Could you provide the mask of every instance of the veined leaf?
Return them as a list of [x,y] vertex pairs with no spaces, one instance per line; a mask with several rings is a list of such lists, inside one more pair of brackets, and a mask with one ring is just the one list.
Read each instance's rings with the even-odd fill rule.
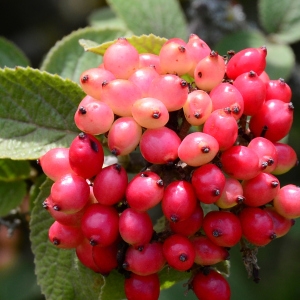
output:
[[0,37],[0,66],[1,68],[8,67],[22,66],[26,67],[26,66],[30,65],[30,63],[28,59],[18,47],[11,42],[6,39],[2,37]]
[[0,180],[8,182],[25,179],[29,177],[31,169],[28,161],[22,161],[6,159],[0,159]]
[[300,40],[300,2],[296,0],[274,1],[270,0],[260,0],[258,3],[260,22],[265,31],[270,34],[273,41],[283,43],[293,43]]
[[68,147],[71,142],[79,132],[74,123],[74,115],[78,104],[85,95],[78,85],[68,80],[65,80],[56,75],[52,75],[35,69],[19,67],[15,69],[0,69],[0,158],[23,159],[36,159],[50,149],[58,146]]
[[[162,46],[167,40],[167,39],[156,36],[152,34],[148,35],[134,36],[126,37],[126,38],[130,44],[131,44],[136,48],[139,53],[148,53],[159,54],[159,52]],[[91,41],[82,39],[81,38],[80,43],[84,48],[86,52],[87,51],[95,53],[103,56],[107,48],[115,42],[115,39],[114,41],[110,41],[99,45],[93,41]]]
[[183,12],[180,6],[179,0],[132,0],[128,1],[120,0],[108,0],[107,2],[116,14],[127,26],[127,28],[137,35],[154,33],[153,34],[167,38],[177,37],[185,39],[188,37],[187,23]]
[[56,45],[49,51],[42,64],[41,69],[50,73],[60,75],[61,77],[70,79],[75,82],[79,83],[80,74],[87,69],[97,67],[102,61],[102,57],[89,53],[85,52],[79,44],[78,41],[81,39],[90,39],[94,41],[98,44],[113,40],[124,35],[125,31],[123,29],[103,28],[97,28],[87,27],[89,28],[80,29],[73,32],[56,43]]

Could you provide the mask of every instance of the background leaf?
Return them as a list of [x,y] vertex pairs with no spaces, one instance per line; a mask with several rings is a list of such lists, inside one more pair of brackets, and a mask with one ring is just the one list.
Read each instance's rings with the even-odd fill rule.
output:
[[26,66],[30,65],[30,62],[20,49],[15,45],[13,43],[2,37],[0,37],[0,66],[1,68],[8,67],[22,66],[26,67]]
[[97,67],[102,61],[102,57],[89,53],[85,52],[79,44],[78,41],[83,38],[92,40],[98,43],[101,43],[113,40],[124,35],[125,31],[123,29],[101,28],[95,28],[89,27],[75,31],[56,43],[56,45],[49,51],[42,64],[41,69],[50,73],[57,74],[64,78],[68,78],[79,84],[80,74],[87,69]]
[[272,1],[274,0],[260,0],[258,3],[258,8],[259,12],[260,22],[263,28],[267,33],[272,34],[272,39],[279,42],[284,43],[293,43],[300,40],[300,1],[298,0]]
[[104,284],[103,277],[89,269],[82,266],[78,261],[74,250],[66,250],[57,248],[50,243],[48,239],[48,229],[54,221],[48,212],[42,208],[42,202],[50,193],[51,186],[53,182],[48,179],[42,186],[39,194],[35,202],[35,206],[32,211],[30,223],[30,238],[32,245],[32,250],[35,256],[36,271],[38,283],[41,287],[42,292],[46,297],[47,300],[68,300],[97,299],[100,293],[102,285]]
[[[159,52],[162,46],[167,40],[167,39],[156,36],[152,34],[148,34],[150,35],[133,36],[127,37],[126,38],[129,42],[131,44],[136,48],[139,53],[148,53],[159,54]],[[87,51],[95,53],[103,56],[107,48],[115,42],[116,41],[112,41],[104,43],[99,45],[93,41],[86,40],[82,39],[81,41],[80,39],[80,44],[84,47],[85,51]]]
[[125,24],[121,19],[117,17],[110,7],[105,7],[100,9],[99,9],[92,12],[92,13],[88,18],[88,22],[91,26],[99,28],[110,28],[115,29],[117,28],[125,30],[127,29]]
[[30,163],[27,161],[19,161],[7,159],[0,159],[0,180],[5,181],[13,181],[17,180],[26,179],[30,176],[30,170],[31,172]]
[[0,216],[4,216],[6,215],[13,209],[20,205],[22,201],[26,194],[26,184],[25,182],[20,180],[21,181],[16,181],[10,182],[0,181]]
[[4,158],[19,159],[37,159],[49,149],[60,146],[67,147],[79,132],[74,123],[73,117],[78,104],[85,95],[78,85],[68,80],[64,80],[58,76],[53,75],[29,68],[17,68],[0,70],[0,147],[0,157]]
[[294,66],[295,60],[294,54],[291,48],[287,45],[282,45],[269,42],[266,38],[261,32],[257,31],[238,31],[238,32],[228,35],[217,44],[215,48],[221,55],[226,54],[228,50],[233,50],[236,52],[249,47],[260,47],[264,45],[267,47],[268,54],[267,55],[267,65],[266,70],[271,79],[285,78],[283,79],[288,80],[291,75]]
[[167,38],[177,37],[185,39],[188,37],[187,23],[183,12],[180,6],[179,0],[154,0],[150,1],[136,0],[127,1],[121,0],[108,0],[107,2],[119,18],[124,21],[130,31],[137,35],[152,33],[159,36]]

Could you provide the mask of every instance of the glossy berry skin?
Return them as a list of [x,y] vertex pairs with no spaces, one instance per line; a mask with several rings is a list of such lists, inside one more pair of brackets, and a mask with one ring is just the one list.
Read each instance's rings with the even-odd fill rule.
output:
[[159,272],[164,266],[166,262],[165,258],[163,254],[163,247],[161,243],[157,242],[151,242],[153,243],[146,244],[141,251],[131,246],[126,250],[125,259],[123,264],[123,268],[136,274],[143,276],[145,276]]
[[237,123],[230,110],[224,109],[219,109],[214,111],[210,114],[203,127],[203,132],[214,137],[217,141],[219,145],[219,150],[224,151],[230,148],[235,142],[237,138],[238,134],[238,127]]
[[287,184],[281,188],[275,197],[273,202],[275,210],[281,215],[289,219],[294,219],[300,217],[300,187],[293,184]]
[[88,203],[90,199],[90,188],[88,184],[85,179],[77,175],[73,174],[67,174],[58,180],[52,185],[50,194],[52,205],[51,205],[53,209],[62,212],[70,214],[75,213],[83,209]]
[[249,71],[251,72],[244,73],[238,76],[234,81],[233,85],[238,89],[241,94],[243,98],[244,104],[244,109],[243,113],[246,115],[251,116],[255,115],[260,109],[265,101],[266,93],[266,86],[265,84],[254,71]]
[[254,150],[257,154],[259,158],[260,164],[261,169],[263,172],[270,173],[277,167],[278,161],[278,154],[275,147],[274,143],[263,137],[257,137],[252,139],[248,145],[248,148],[250,148]]
[[151,53],[140,53],[139,56],[139,68],[150,67],[154,67],[158,74],[162,74],[160,66],[160,63],[159,56],[155,54]]
[[222,82],[212,89],[209,94],[211,98],[213,107],[213,110],[229,108],[232,113],[232,115],[237,121],[241,117],[244,111],[244,101],[242,96],[238,89],[233,85],[229,83],[225,82]]
[[138,69],[139,65],[139,54],[135,47],[130,44],[127,39],[122,37],[117,39],[118,40],[108,47],[103,56],[104,69],[108,70],[114,74],[116,78],[128,79],[131,74]]
[[142,133],[142,129],[140,125],[135,121],[133,117],[120,117],[113,123],[108,133],[107,142],[110,150],[112,154],[117,156],[120,155],[126,155],[130,153],[138,146]]
[[225,278],[219,273],[215,270],[211,269],[208,274],[200,272],[195,275],[192,281],[192,288],[195,294],[199,300],[230,300],[231,292],[229,284]]
[[88,179],[94,177],[98,173],[99,173],[102,167],[104,160],[104,154],[102,146],[100,142],[93,136],[89,134],[84,133],[80,133],[72,142],[70,146],[69,153],[69,159],[70,165],[73,171],[78,175],[84,178]]
[[227,211],[209,211],[205,216],[203,220],[203,229],[207,237],[214,243],[219,246],[224,247],[231,247],[237,244],[240,240],[242,236],[242,229],[239,218],[231,212]]
[[83,239],[83,235],[80,229],[81,228],[64,225],[56,221],[50,226],[48,233],[49,240],[56,246],[59,248],[66,249],[70,249],[75,248],[80,244]]
[[269,80],[266,85],[266,100],[277,99],[282,101],[286,103],[290,103],[292,96],[292,92],[290,86],[281,78],[280,78],[276,80]]
[[139,299],[148,300],[157,300],[159,299],[160,291],[160,284],[158,275],[156,273],[145,276],[138,275],[133,273],[131,273],[129,278],[126,278],[124,282],[124,289],[126,297],[129,300],[141,300]]
[[226,73],[229,78],[235,80],[240,74],[252,71],[256,72],[258,76],[263,72],[266,66],[266,60],[267,50],[264,46],[259,48],[247,48],[240,51],[235,54],[230,59],[226,67]]
[[258,155],[254,151],[254,150],[242,145],[236,145],[226,150],[222,153],[221,158],[222,170],[230,176],[236,179],[241,180],[245,180],[250,179],[258,175],[261,171],[259,163],[259,159]]
[[187,82],[176,75],[172,74],[164,74],[154,79],[151,83],[149,88],[148,97],[156,98],[164,103],[168,111],[175,111],[181,109],[185,102],[187,98],[188,94],[188,86]]
[[272,174],[278,175],[283,174],[287,172],[294,167],[298,165],[299,161],[298,160],[296,151],[289,145],[284,143],[275,142],[274,145],[276,149],[277,157],[278,157],[276,167],[272,172]]
[[142,135],[140,142],[140,150],[143,157],[149,162],[155,164],[164,164],[171,163],[178,158],[178,148],[181,142],[181,141],[177,134],[172,130],[166,127],[162,127],[158,128],[152,129],[147,129]]
[[286,136],[289,132],[291,128],[293,120],[293,112],[294,108],[292,103],[285,103],[280,100],[275,99],[273,100],[269,100],[264,103],[258,113],[253,116],[250,120],[249,127],[251,131],[255,137],[262,136],[268,139],[273,142],[277,142]]
[[194,77],[196,86],[200,89],[206,91],[210,91],[216,86],[222,82],[225,72],[225,62],[223,58],[215,51],[211,51],[209,55],[199,61],[195,68],[194,73]]
[[117,243],[114,243],[110,245],[105,247],[99,246],[92,246],[92,256],[95,263],[98,268],[98,273],[100,273],[105,276],[109,275],[110,272],[117,267],[118,263],[117,262],[117,254],[118,250]]
[[102,102],[96,100],[85,105],[79,104],[78,108],[74,116],[74,120],[77,127],[82,131],[93,135],[97,135],[105,133],[109,130],[114,120],[114,114],[111,108],[106,104]]
[[116,78],[114,74],[109,71],[104,69],[105,68],[92,68],[83,72],[80,77],[80,84],[84,92],[89,96],[94,98],[101,101],[101,97],[103,84],[106,84]]
[[207,204],[211,204],[217,201],[220,197],[223,191],[225,184],[226,179],[224,175],[220,169],[216,165],[209,163],[197,168],[196,168],[192,174],[191,182],[194,188],[197,197],[200,202]]
[[111,206],[107,206],[97,203],[90,205],[85,212],[82,218],[81,227],[82,231],[84,235],[90,242],[94,246],[99,245],[104,247],[113,244],[117,239],[119,235],[119,216],[117,210]]
[[210,96],[205,91],[201,90],[195,90],[190,93],[189,94],[185,103],[183,106],[183,109],[186,120],[192,125],[196,126],[201,125],[206,121],[210,114],[212,110],[212,102]]
[[126,190],[126,199],[129,206],[138,211],[146,211],[151,208],[155,206],[162,200],[164,193],[164,185],[162,180],[159,175],[153,172],[149,171],[145,171],[137,174],[134,178],[130,181]]
[[160,51],[159,55],[161,71],[165,74],[175,74],[179,76],[186,74],[192,68],[193,64],[192,57],[190,53],[189,48],[187,48],[186,42],[181,39],[177,38],[171,38],[163,45]]
[[195,250],[193,245],[191,241],[186,237],[179,234],[174,234],[169,237],[164,241],[163,246],[163,253],[169,266],[179,271],[186,271],[190,269],[194,263],[195,255]]
[[221,194],[220,198],[214,203],[220,208],[225,209],[230,208],[239,204],[243,202],[244,201],[243,190],[242,186],[239,180],[230,177],[226,177],[225,184],[223,191]]
[[55,148],[51,149],[44,154],[44,155],[39,158],[38,162],[46,176],[50,178],[51,180],[55,181],[66,174],[73,173],[73,171],[70,166],[69,159],[69,148],[68,148],[58,147],[60,148]]
[[178,155],[181,160],[191,166],[197,167],[205,164],[211,161],[215,157],[219,150],[219,145],[217,141],[214,137],[202,132],[194,132],[189,134],[183,139],[178,148]]
[[128,176],[126,171],[124,167],[119,164],[114,164],[106,167],[101,170],[97,175],[93,183],[93,192],[95,197],[100,204],[107,205],[112,205],[116,204],[121,201],[125,194],[128,182]]
[[273,221],[267,212],[262,209],[258,207],[245,207],[239,215],[239,217],[241,224],[243,235],[246,240],[256,246],[264,246],[271,242],[276,236],[273,227]]
[[230,259],[229,258],[229,254],[228,250],[224,247],[219,246],[214,243],[208,238],[205,236],[195,236],[191,238],[191,242],[193,243],[195,250],[196,255],[195,258],[195,263],[200,265],[205,266],[213,265],[224,260]]
[[273,175],[266,173],[260,173],[255,177],[251,179],[242,182],[243,189],[244,203],[249,206],[262,206],[273,200],[277,194],[280,188],[280,184],[278,179]]
[[281,215],[276,211],[274,207],[270,206],[268,206],[263,209],[271,216],[271,217],[273,221],[273,228],[277,238],[281,237],[287,234],[296,221],[293,219],[286,218]]
[[167,219],[172,222],[177,222],[182,221],[190,217],[194,211],[196,207],[197,203],[197,199],[192,184],[186,181],[180,180],[175,180],[168,185],[165,190],[161,205],[164,214]]
[[199,205],[197,205],[194,211],[190,217],[182,221],[176,222],[170,222],[170,228],[172,232],[186,236],[191,236],[195,234],[201,228],[203,220],[204,215],[202,207]]
[[147,212],[138,212],[131,208],[127,208],[121,213],[119,221],[119,231],[121,236],[123,240],[134,247],[138,249],[142,249],[144,245],[150,243],[153,233],[153,225],[150,217]]

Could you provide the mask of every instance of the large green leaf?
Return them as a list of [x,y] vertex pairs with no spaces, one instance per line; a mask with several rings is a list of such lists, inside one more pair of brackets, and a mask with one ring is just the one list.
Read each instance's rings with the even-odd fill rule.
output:
[[23,66],[25,67],[31,64],[30,63],[30,62],[20,49],[15,45],[13,43],[2,37],[0,37],[0,68],[7,67]]
[[80,74],[87,69],[97,67],[102,61],[102,57],[84,51],[78,42],[81,39],[90,39],[100,44],[109,41],[113,40],[125,34],[124,29],[100,28],[95,28],[89,27],[87,28],[81,29],[74,32],[65,37],[60,41],[58,41],[54,47],[49,51],[42,64],[41,69],[50,73],[57,74],[64,78],[67,78],[79,83]]
[[259,8],[259,12],[260,22],[262,26],[267,33],[272,34],[272,39],[284,43],[293,43],[300,40],[300,0],[286,0],[282,1],[264,0],[260,0],[258,8]]
[[36,159],[50,149],[59,146],[68,146],[79,132],[74,123],[73,117],[78,104],[85,95],[78,85],[71,81],[62,79],[58,76],[30,68],[19,68],[13,69],[0,69],[0,157],[4,158],[19,159]]
[[177,37],[185,39],[187,38],[188,34],[187,26],[185,17],[180,5],[179,1],[175,0],[132,0],[128,1],[120,0],[108,0],[107,2],[117,15],[127,26],[133,33],[137,35],[154,33],[153,34],[167,38]]
[[22,201],[26,194],[26,184],[24,181],[20,180],[21,181],[16,181],[10,182],[0,181],[0,216],[4,216],[6,215],[13,209],[20,205]]
[[39,194],[35,202],[35,205],[32,211],[30,223],[30,238],[32,246],[32,250],[35,256],[36,273],[38,283],[41,287],[42,293],[45,295],[47,300],[67,300],[98,299],[102,287],[104,283],[103,277],[87,268],[83,267],[76,257],[75,250],[65,250],[57,248],[50,243],[48,239],[48,230],[53,222],[52,218],[46,210],[42,208],[42,202],[50,193],[51,186],[53,182],[48,179],[42,186]]
[[[152,34],[148,35],[134,36],[126,37],[130,44],[131,44],[136,48],[139,53],[148,53],[159,54],[159,52],[162,46],[167,40],[166,38],[162,38]],[[79,41],[86,51],[92,52],[101,55],[103,55],[108,47],[116,41],[110,41],[99,45],[93,41],[83,39]]]
[[265,45],[267,48],[268,53],[267,56],[267,65],[266,70],[271,79],[277,79],[281,77],[287,80],[290,77],[295,61],[294,55],[292,49],[287,45],[282,45],[269,42],[266,38],[261,32],[257,31],[239,31],[232,34],[228,35],[217,44],[215,48],[220,54],[226,54],[228,50],[233,50],[236,52],[249,47],[259,47]]
[[30,163],[27,161],[20,161],[8,159],[0,159],[0,180],[9,182],[18,180],[27,179],[30,175],[31,168],[30,167]]
[[109,28],[116,29],[114,28],[126,29],[126,26],[122,20],[116,16],[114,12],[112,11],[110,7],[103,7],[103,8],[93,11],[91,15],[88,17],[88,21],[91,26],[99,28]]

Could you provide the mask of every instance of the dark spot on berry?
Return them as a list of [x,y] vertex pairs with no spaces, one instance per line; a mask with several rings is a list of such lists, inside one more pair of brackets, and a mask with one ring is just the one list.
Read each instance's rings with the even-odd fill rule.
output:
[[187,81],[183,80],[182,79],[180,83],[181,87],[187,87],[188,85]]
[[296,220],[295,219],[291,219],[291,226],[294,226],[296,222]]
[[200,119],[202,116],[203,115],[199,112],[194,112],[194,116],[196,119]]
[[283,78],[279,78],[279,82],[282,84],[285,84],[285,80]]
[[213,192],[213,196],[219,196],[220,194],[220,190],[218,189],[214,189]]
[[114,148],[114,149],[111,150],[111,153],[116,156],[117,156],[121,153],[120,152],[119,150]]
[[52,241],[55,246],[58,246],[60,244],[60,240],[56,238],[53,238],[53,241]]
[[145,173],[141,173],[140,176],[141,177],[149,177],[149,175]]
[[92,239],[91,238],[89,242],[91,246],[96,246],[98,244],[97,241],[96,241]]
[[61,210],[59,206],[58,205],[54,205],[53,208],[55,211],[60,211]]
[[108,86],[108,81],[106,80],[105,79],[102,83],[102,87],[106,86],[107,84]]
[[231,108],[229,107],[227,107],[223,109],[224,112],[228,114],[231,114]]
[[159,118],[161,115],[162,114],[158,111],[154,111],[152,115],[153,118],[155,119],[159,119]]
[[218,230],[220,229],[216,229],[214,230],[213,230],[212,234],[214,237],[218,237],[222,236],[222,231]]
[[156,181],[156,183],[158,186],[163,187],[164,185],[163,181],[164,180],[160,179]]
[[141,252],[142,250],[143,252],[144,246],[139,246],[138,245],[137,250]]
[[178,216],[174,215],[171,215],[170,220],[175,223],[179,221],[179,220]]
[[249,70],[249,74],[248,72],[249,77],[255,77],[257,75],[256,72],[251,70],[250,72]]
[[89,77],[88,75],[84,75],[81,79],[82,84],[83,83],[86,83],[88,81]]
[[99,149],[97,143],[95,141],[91,140],[90,143],[91,148],[94,152],[98,153]]
[[78,136],[79,138],[79,139],[83,140],[84,139],[88,136],[83,132],[81,132],[81,134],[80,132]]
[[267,168],[268,166],[268,162],[263,162],[261,165],[261,169],[263,170]]
[[245,198],[244,196],[239,195],[238,197],[237,195],[236,201],[239,205],[240,204],[244,202]]
[[188,255],[184,253],[182,253],[181,255],[180,253],[179,260],[183,262],[184,262],[188,260]]
[[80,108],[79,106],[78,112],[83,115],[87,113],[86,109],[82,106]]
[[210,152],[210,148],[207,146],[205,146],[201,148],[201,151],[204,153],[209,153]]
[[266,54],[267,52],[267,48],[264,44],[264,46],[261,46],[260,49],[264,51]]
[[268,164],[268,166],[270,166],[274,164],[274,159],[270,158],[269,158],[267,162]]
[[48,209],[48,205],[46,199],[42,204],[42,206],[44,209]]
[[114,167],[114,169],[118,171],[119,173],[121,170],[121,165],[119,164],[115,164]]
[[273,240],[278,236],[275,235],[277,234],[273,232],[270,236],[270,239]]
[[274,180],[274,181],[271,182],[271,186],[272,188],[276,188],[279,184],[279,182]]
[[129,266],[128,262],[123,262],[122,267],[125,269],[127,269]]
[[231,111],[232,113],[237,115],[238,114],[240,113],[240,107],[238,106],[233,106],[231,109]]
[[198,72],[198,74],[197,74],[199,78],[202,78],[202,72]]
[[184,46],[178,46],[179,51],[183,53],[187,50],[186,49]]
[[37,159],[36,162],[39,166],[40,164],[40,159]]
[[288,105],[288,109],[293,111],[294,110],[294,106],[292,102],[291,101]]
[[218,52],[213,50],[210,52],[210,57],[217,57],[218,56]]

